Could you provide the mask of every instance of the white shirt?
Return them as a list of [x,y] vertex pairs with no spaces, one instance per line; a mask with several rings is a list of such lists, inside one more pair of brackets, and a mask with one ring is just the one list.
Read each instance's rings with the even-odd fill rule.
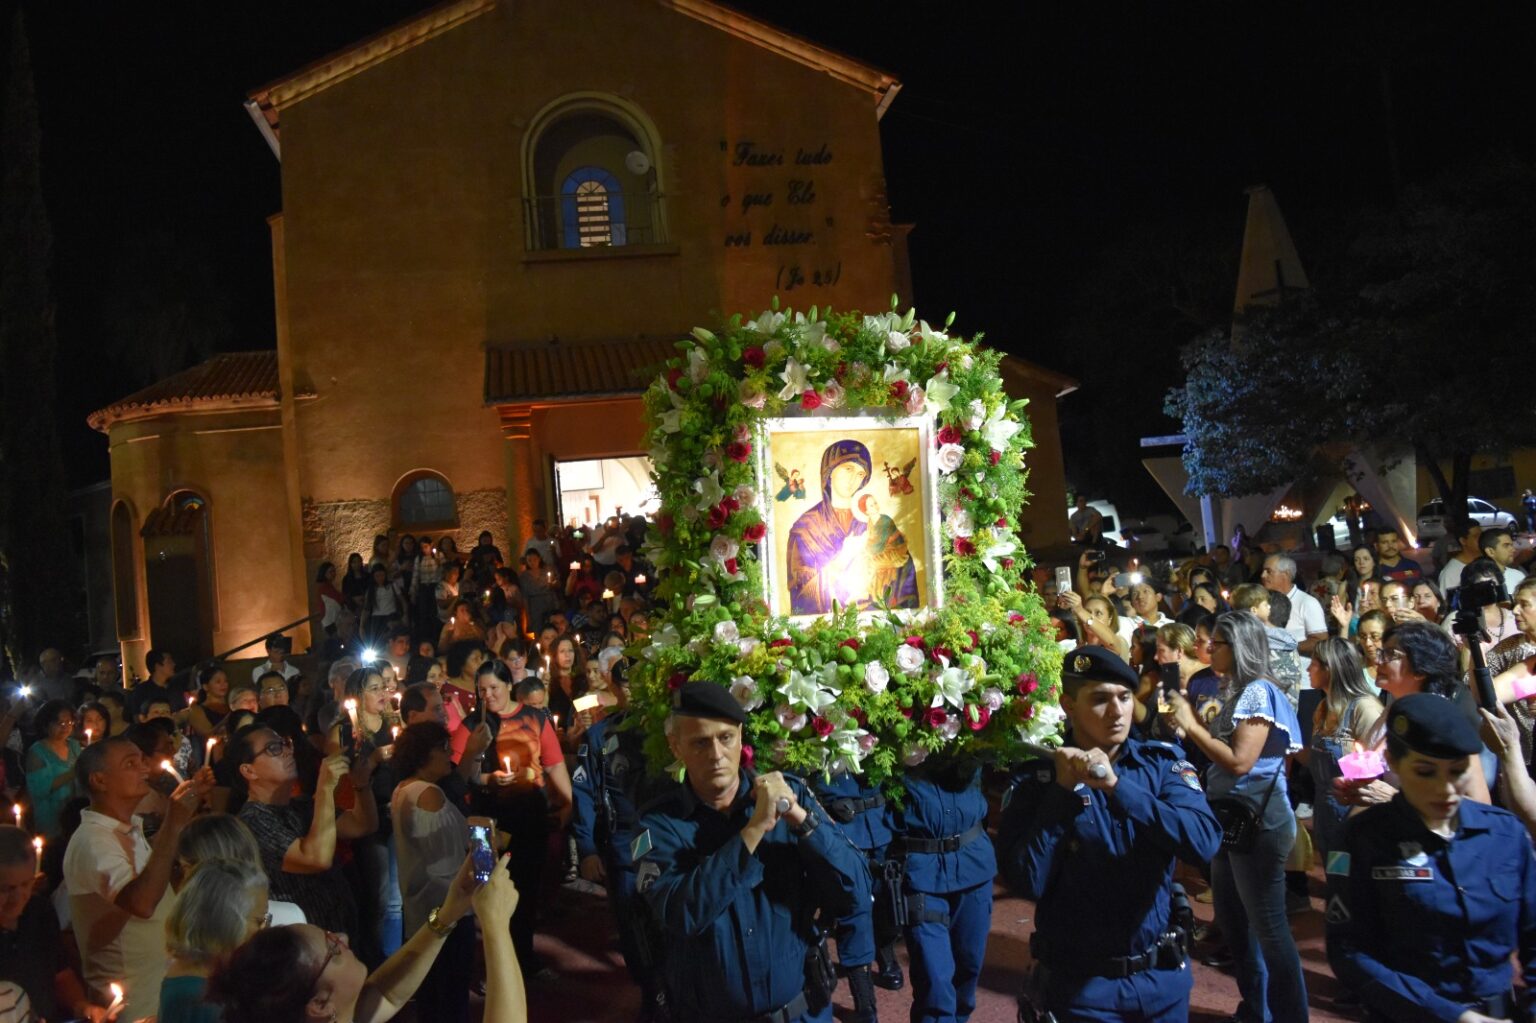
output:
[[[556,566],[557,549],[553,539],[547,537],[543,539],[530,538],[523,545],[524,552],[530,548],[536,550],[540,555],[545,568]],[[521,561],[521,556],[515,560]]]
[[272,671],[279,671],[287,682],[302,673],[292,662],[285,661],[280,669],[269,661],[265,661],[252,671],[252,681],[258,684],[262,676]]
[[[1460,586],[1462,573],[1466,566],[1459,559],[1452,557],[1441,570],[1438,580],[1441,591],[1445,593]],[[1526,578],[1526,574],[1512,567],[1505,567],[1503,571],[1506,588],[1512,595],[1517,586]]]
[[169,887],[149,919],[139,919],[116,905],[116,898],[146,867],[152,851],[136,815],[129,825],[93,810],[84,810],[79,828],[70,839],[64,858],[64,879],[69,889],[70,911],[87,985],[103,994],[114,980],[123,986],[127,1003],[120,1018],[137,1019],[157,1013],[166,966],[165,922],[177,899]]
[[469,837],[467,822],[458,807],[446,799],[438,811],[426,811],[418,804],[421,796],[432,784],[417,780],[406,780],[395,789],[391,802],[391,815],[399,865],[399,886],[402,897],[402,912],[405,931],[413,934],[425,922],[432,909],[440,904],[462,864]]
[[[1298,645],[1312,635],[1328,633],[1327,619],[1322,605],[1315,597],[1301,589],[1293,583],[1292,588],[1286,595],[1291,605],[1291,612],[1286,627],[1287,633],[1297,640]],[[1311,659],[1298,651],[1297,657],[1304,673],[1308,667]]]

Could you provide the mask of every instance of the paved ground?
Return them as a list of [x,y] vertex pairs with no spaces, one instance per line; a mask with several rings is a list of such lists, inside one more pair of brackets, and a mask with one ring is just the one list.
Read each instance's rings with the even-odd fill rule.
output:
[[[558,983],[534,986],[530,993],[530,1021],[570,1023],[628,1023],[636,1017],[638,994],[624,971],[605,897],[568,887],[556,893],[537,947],[562,976]],[[1033,905],[999,889],[977,1011],[972,1017],[973,1023],[1015,1023],[1014,994],[1029,968],[1028,937],[1032,930]],[[1338,989],[1327,966],[1322,940],[1321,873],[1313,875],[1313,912],[1291,918],[1301,947],[1311,1000],[1311,1019],[1317,1023],[1359,1018],[1332,1010],[1331,1001]],[[1196,964],[1191,1019],[1197,1023],[1213,1023],[1227,1018],[1237,1007],[1235,984],[1230,974]],[[880,992],[881,1018],[889,1023],[906,1020],[911,996],[905,992]],[[836,993],[842,1019],[849,1004],[845,985]],[[1196,903],[1197,915],[1209,920],[1210,906]]]

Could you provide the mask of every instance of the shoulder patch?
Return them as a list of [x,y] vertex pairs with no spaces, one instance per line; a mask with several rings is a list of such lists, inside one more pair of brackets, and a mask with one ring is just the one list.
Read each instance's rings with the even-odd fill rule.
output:
[[1172,766],[1172,771],[1187,785],[1197,791],[1201,788],[1198,769],[1187,760],[1179,759]]
[[1335,895],[1329,900],[1326,911],[1326,922],[1330,924],[1343,924],[1351,922],[1352,918],[1341,896]]
[[640,864],[636,873],[636,888],[638,893],[644,893],[659,876],[660,872],[660,866],[653,862],[647,861]]
[[615,752],[618,748],[620,740],[618,734],[608,734],[605,738],[602,750],[605,755],[610,755]]
[[587,772],[584,764],[577,766],[571,777],[572,783],[584,783],[587,778]]
[[578,748],[575,756],[579,759],[585,759],[588,755],[589,748],[587,743],[582,743]]
[[1333,876],[1349,876],[1351,868],[1351,854],[1343,851],[1330,851],[1326,858],[1326,874]]
[[648,828],[640,832],[631,842],[631,861],[638,861],[648,853],[653,847]]

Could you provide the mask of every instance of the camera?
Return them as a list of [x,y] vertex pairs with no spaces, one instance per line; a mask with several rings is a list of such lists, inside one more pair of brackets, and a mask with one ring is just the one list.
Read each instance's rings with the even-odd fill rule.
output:
[[1500,577],[1459,586],[1448,593],[1449,608],[1454,611],[1474,611],[1495,604],[1509,604],[1511,599],[1504,582]]

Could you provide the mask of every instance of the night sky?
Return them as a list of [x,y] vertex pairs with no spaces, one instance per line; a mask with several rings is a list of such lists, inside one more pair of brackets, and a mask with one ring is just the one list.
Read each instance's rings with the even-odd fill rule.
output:
[[[1069,479],[1118,500],[1123,514],[1169,508],[1137,462],[1136,438],[1177,429],[1160,411],[1163,391],[1178,380],[1177,346],[1229,316],[1248,184],[1273,186],[1315,284],[1330,271],[1329,232],[1354,210],[1393,198],[1392,144],[1408,181],[1485,150],[1531,153],[1531,14],[1525,5],[1171,3],[1054,5],[737,0],[740,9],[895,73],[905,85],[881,125],[894,220],[917,224],[911,239],[916,304],[929,319],[959,311],[956,329],[1083,380],[1083,389],[1063,401]],[[279,208],[279,167],[240,104],[248,90],[431,5],[409,0],[288,0],[254,3],[25,1],[41,119],[44,189],[54,230],[60,381],[58,420],[72,486],[106,478],[106,440],[83,425],[86,413],[146,383],[114,329],[129,295],[171,295],[227,350],[271,347],[274,333],[267,216]],[[479,398],[479,380],[466,382],[466,399]],[[1009,20],[981,12],[1028,11]]]

